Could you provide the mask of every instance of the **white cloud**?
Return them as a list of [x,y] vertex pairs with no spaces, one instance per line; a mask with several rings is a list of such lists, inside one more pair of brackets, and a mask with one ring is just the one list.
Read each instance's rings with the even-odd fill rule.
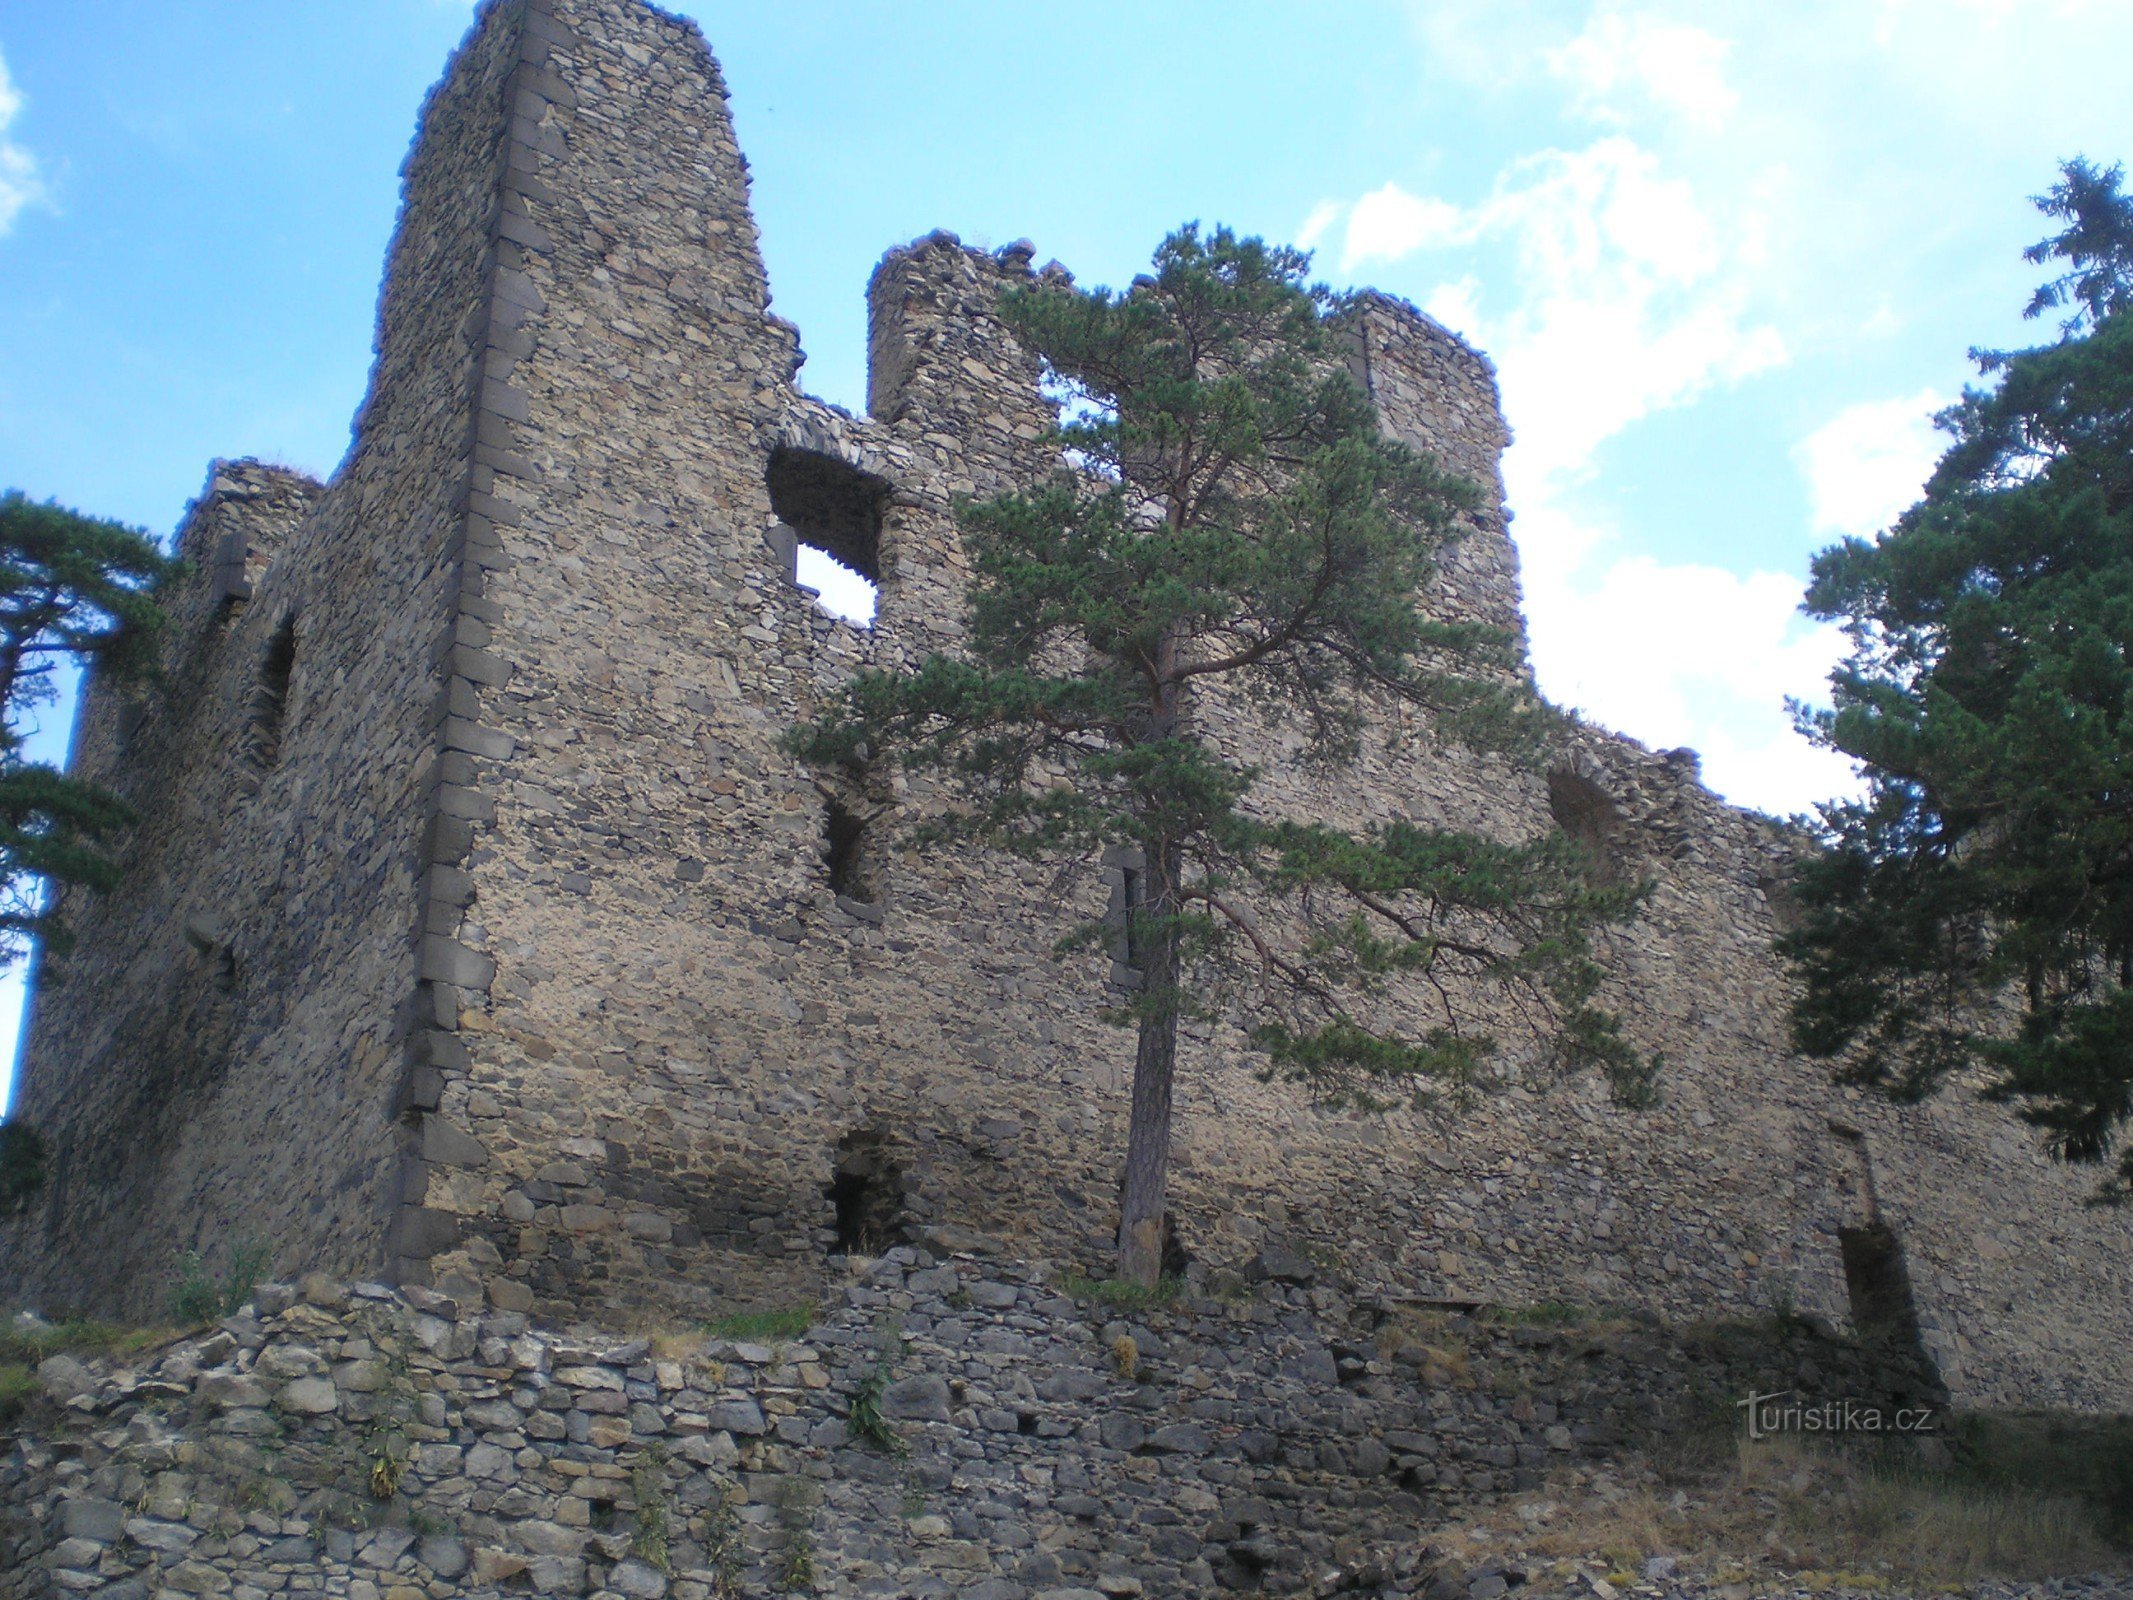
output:
[[1848,785],[1848,770],[1800,741],[1783,706],[1787,695],[1819,698],[1842,637],[1799,617],[1800,582],[1786,574],[1610,556],[1618,535],[1573,509],[1573,492],[1606,441],[1641,419],[1785,362],[1789,352],[1777,329],[1751,315],[1749,287],[1762,258],[1762,229],[1751,200],[1734,194],[1712,204],[1634,139],[1613,134],[1577,151],[1546,151],[1511,164],[1482,204],[1465,209],[1385,185],[1348,211],[1345,260],[1386,259],[1473,246],[1504,252],[1508,298],[1469,271],[1442,281],[1424,298],[1431,312],[1493,353],[1516,443],[1504,462],[1522,560],[1536,674],[1549,695],[1656,747],[1689,746],[1704,753],[1706,782],[1739,800],[1777,811],[1797,810]]
[[1297,233],[1296,243],[1302,249],[1314,249],[1320,240],[1349,208],[1341,202],[1329,200],[1315,206]]
[[1948,401],[1932,388],[1902,398],[1849,405],[1800,443],[1794,455],[1810,490],[1814,531],[1868,537],[1888,527],[1916,498],[1947,440],[1932,427],[1931,415]]
[[1611,137],[1577,153],[1547,152],[1516,166],[1488,204],[1488,227],[1514,239],[1520,300],[1512,312],[1481,332],[1496,354],[1528,478],[1577,474],[1605,440],[1654,411],[1682,404],[1716,383],[1735,381],[1786,360],[1786,346],[1775,329],[1748,319],[1743,271],[1754,250],[1753,229],[1724,226],[1707,211],[1687,182],[1661,175],[1656,157],[1626,138]]
[[8,72],[4,58],[0,56],[0,236],[9,231],[17,214],[26,206],[42,198],[44,191],[34,158],[27,150],[5,137],[8,128],[21,109],[22,99]]
[[1389,181],[1384,187],[1360,198],[1349,212],[1341,261],[1344,271],[1367,259],[1396,260],[1425,248],[1440,247],[1470,237],[1478,221],[1453,204],[1434,198],[1413,196]]
[[1389,184],[1361,198],[1347,215],[1343,265],[1480,242],[1504,244],[1515,262],[1517,304],[1498,317],[1464,284],[1433,293],[1497,359],[1526,477],[1548,479],[1580,472],[1603,441],[1650,412],[1683,403],[1714,384],[1733,381],[1785,361],[1787,349],[1774,327],[1752,323],[1746,314],[1745,270],[1760,258],[1760,231],[1749,218],[1720,223],[1685,181],[1662,174],[1657,157],[1624,136],[1609,136],[1578,152],[1548,151],[1518,162],[1500,177],[1490,199],[1469,210]]
[[1628,120],[1624,104],[1641,102],[1677,116],[1703,131],[1721,128],[1739,101],[1724,72],[1730,43],[1698,27],[1664,23],[1652,17],[1596,13],[1578,39],[1546,55],[1551,70],[1573,87],[1573,109],[1584,115],[1615,124]]
[[[1475,176],[1494,185],[1453,224],[1410,225],[1411,254],[1357,256],[1494,357],[1516,443],[1504,464],[1526,585],[1536,668],[1548,693],[1654,745],[1699,748],[1709,783],[1735,799],[1781,811],[1853,787],[1843,765],[1798,741],[1780,704],[1787,693],[1821,701],[1840,640],[1796,613],[1804,555],[1837,534],[1876,532],[1912,501],[1937,452],[1927,420],[1956,353],[2017,307],[2006,286],[2016,251],[2044,230],[2021,200],[2050,182],[2062,154],[2111,149],[2133,23],[2127,0],[1810,0],[1765,7],[1656,0],[1406,0],[1423,98],[1448,118],[1423,163],[1379,172],[1427,193],[1472,197]],[[1773,439],[1792,447],[1805,501],[1784,549],[1764,503],[1751,531],[1760,553],[1735,556],[1720,525],[1687,553],[1683,484],[1723,504],[1731,439],[1760,457]],[[1605,451],[1644,418],[1704,401],[1781,365],[1798,368],[1796,384],[1764,383],[1673,438],[1698,440],[1702,456],[1665,463],[1643,446]],[[1644,531],[1597,508],[1639,499],[1664,506],[1681,561],[1636,555]],[[1381,189],[1373,248],[1401,243],[1394,221],[1423,214]],[[1594,480],[1617,460],[1647,483],[1667,473],[1668,494]],[[1800,392],[1833,396],[1807,427],[1789,420]],[[1460,161],[1479,149],[1493,152],[1478,175]],[[1335,245],[1343,212],[1322,224]],[[1443,173],[1425,189],[1408,171]],[[1605,138],[1564,134],[1582,122]]]
[[1662,562],[1641,554],[1604,560],[1617,535],[1545,497],[1521,511],[1517,525],[1535,672],[1548,696],[1655,748],[1690,747],[1702,754],[1704,782],[1739,803],[1788,814],[1853,786],[1847,764],[1804,743],[1784,707],[1787,697],[1824,700],[1828,673],[1845,649],[1840,631],[1799,614],[1800,582],[1787,574],[1762,570],[1743,575],[1705,564]]

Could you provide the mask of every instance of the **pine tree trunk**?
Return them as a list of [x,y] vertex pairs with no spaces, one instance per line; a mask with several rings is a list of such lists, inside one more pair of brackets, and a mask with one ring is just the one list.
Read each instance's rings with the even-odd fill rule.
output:
[[1181,851],[1168,841],[1151,852],[1146,864],[1148,893],[1143,912],[1150,925],[1141,945],[1143,1000],[1150,1003],[1140,1019],[1118,1242],[1118,1277],[1122,1282],[1152,1288],[1159,1279],[1163,1254],[1178,1009],[1179,937],[1176,919],[1180,907]]

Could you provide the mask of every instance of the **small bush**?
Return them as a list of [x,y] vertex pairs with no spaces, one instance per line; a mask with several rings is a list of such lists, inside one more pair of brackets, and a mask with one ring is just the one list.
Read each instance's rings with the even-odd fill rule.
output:
[[708,1337],[732,1341],[759,1342],[793,1339],[803,1336],[814,1323],[814,1311],[810,1306],[734,1313],[707,1321],[701,1326]]
[[634,1523],[630,1539],[631,1553],[663,1573],[671,1571],[669,1504],[665,1477],[666,1453],[656,1445],[648,1445],[640,1454],[631,1471],[632,1496],[635,1502]]
[[1121,1334],[1111,1341],[1110,1349],[1115,1369],[1120,1377],[1129,1380],[1137,1378],[1139,1371],[1139,1351],[1137,1343],[1130,1335]]
[[887,1389],[892,1380],[894,1364],[904,1349],[901,1331],[893,1319],[884,1319],[880,1329],[880,1349],[876,1362],[854,1391],[847,1425],[852,1435],[893,1456],[900,1456],[907,1447],[887,1417],[883,1405]]
[[392,1500],[397,1494],[408,1464],[405,1458],[392,1452],[389,1448],[380,1448],[370,1459],[366,1484],[369,1494],[376,1500]]
[[259,1239],[241,1238],[230,1243],[225,1269],[219,1279],[211,1274],[200,1251],[187,1251],[179,1256],[176,1281],[171,1291],[169,1303],[173,1320],[184,1326],[199,1326],[235,1314],[246,1304],[254,1287],[265,1275],[272,1256],[272,1247]]
[[773,1496],[779,1521],[786,1531],[783,1562],[779,1576],[780,1587],[787,1593],[805,1593],[814,1591],[817,1580],[812,1533],[813,1509],[819,1498],[819,1492],[803,1478],[787,1477],[779,1482]]
[[9,1425],[18,1417],[39,1390],[34,1368],[14,1363],[0,1363],[0,1428]]
[[17,1119],[0,1122],[0,1217],[14,1216],[26,1210],[47,1181],[48,1165],[46,1142],[34,1127]]

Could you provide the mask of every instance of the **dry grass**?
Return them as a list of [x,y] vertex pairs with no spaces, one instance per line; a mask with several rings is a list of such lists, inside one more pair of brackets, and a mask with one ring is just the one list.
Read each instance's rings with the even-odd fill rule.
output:
[[75,1320],[52,1324],[24,1321],[9,1313],[0,1313],[0,1427],[11,1423],[40,1391],[35,1368],[52,1355],[67,1354],[88,1358],[103,1356],[126,1357],[144,1353],[178,1337],[171,1330],[160,1328],[130,1328],[89,1320]]
[[2099,1534],[2095,1507],[2071,1496],[1979,1483],[1787,1438],[1740,1443],[1731,1467],[1692,1487],[1595,1488],[1522,1498],[1478,1520],[1459,1537],[1463,1554],[1510,1549],[1553,1560],[1566,1572],[1573,1562],[1626,1582],[1650,1556],[1670,1556],[1724,1584],[1802,1572],[1855,1587],[1956,1585],[1990,1577],[2028,1579],[2114,1568],[2126,1559]]
[[1444,1312],[1405,1307],[1394,1310],[1379,1328],[1374,1338],[1381,1358],[1415,1368],[1426,1385],[1437,1387],[1453,1384],[1470,1387],[1474,1380],[1470,1337]]

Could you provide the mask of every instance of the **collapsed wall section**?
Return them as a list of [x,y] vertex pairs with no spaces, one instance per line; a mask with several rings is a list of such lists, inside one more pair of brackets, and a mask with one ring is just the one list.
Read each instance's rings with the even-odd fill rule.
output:
[[40,1211],[0,1235],[0,1274],[44,1306],[144,1312],[159,1305],[182,1250],[217,1258],[244,1242],[264,1248],[271,1263],[377,1271],[395,1180],[391,1102],[416,960],[418,850],[436,750],[438,649],[468,486],[469,398],[478,368],[468,329],[488,293],[488,246],[517,30],[515,5],[492,3],[424,107],[380,304],[376,365],[349,455],[329,488],[249,463],[220,464],[179,538],[193,571],[173,597],[161,683],[125,693],[92,684],[81,716],[77,770],[111,781],[141,812],[122,886],[101,898],[67,897],[79,945],[40,959],[19,1110],[51,1138],[58,1160]]

